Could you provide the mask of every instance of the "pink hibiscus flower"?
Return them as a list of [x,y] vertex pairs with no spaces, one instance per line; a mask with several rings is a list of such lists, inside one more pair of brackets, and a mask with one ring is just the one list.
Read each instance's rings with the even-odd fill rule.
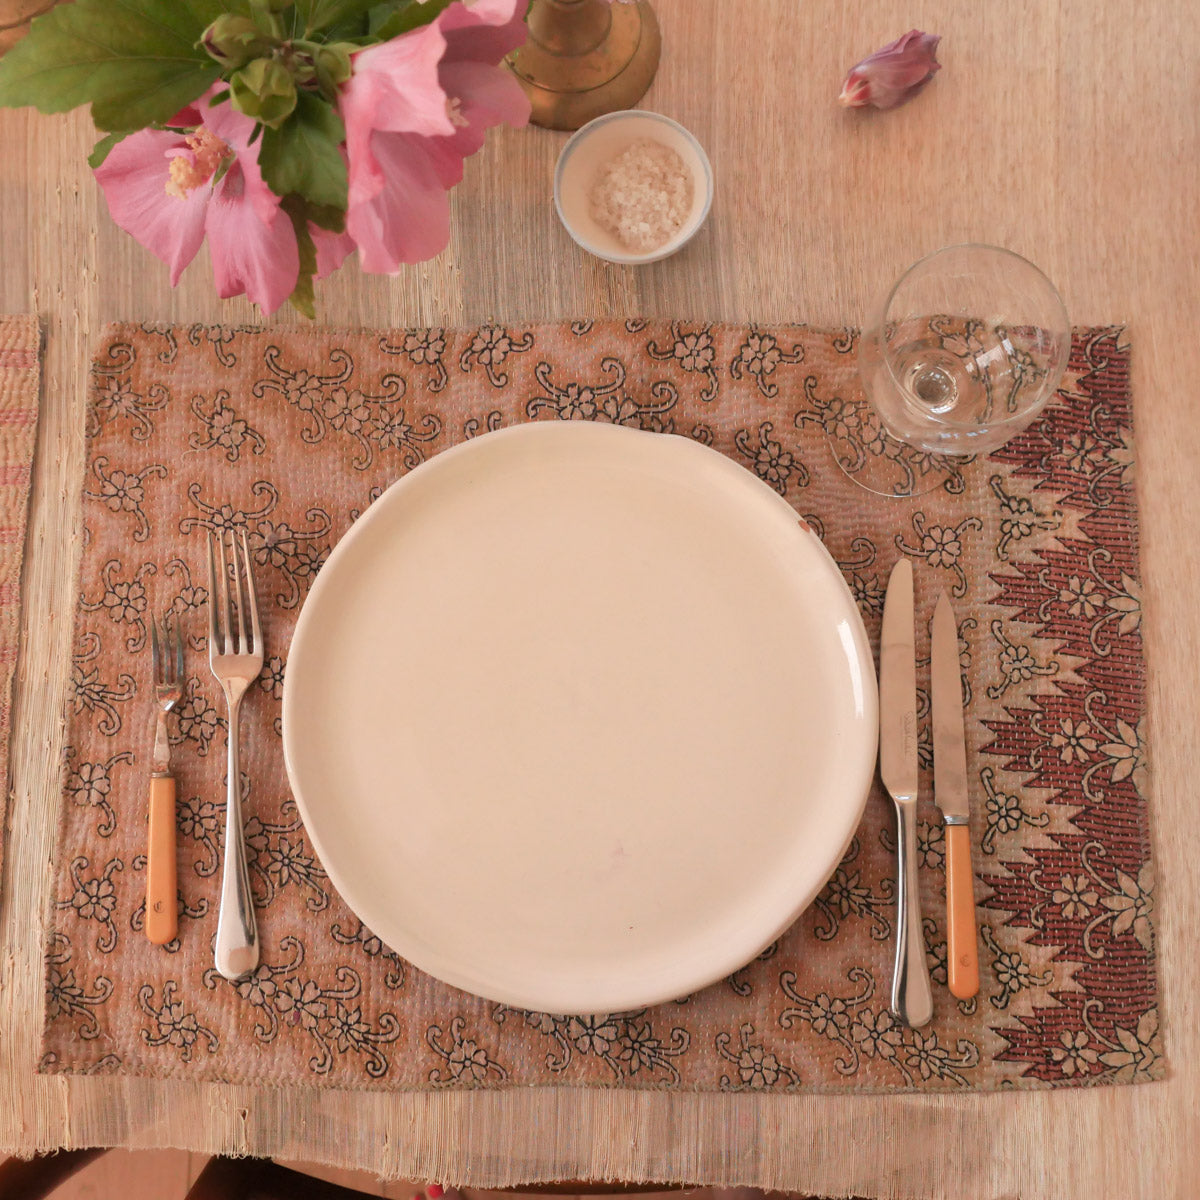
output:
[[[299,252],[292,222],[262,178],[256,151],[249,142],[255,122],[224,103],[209,108],[207,101],[214,89],[178,114],[170,123],[193,131],[189,133],[142,129],[119,142],[95,171],[114,221],[169,266],[173,287],[207,236],[217,290],[222,299],[244,293],[267,313],[273,313],[291,295],[299,273]],[[336,268],[353,246],[350,238],[312,228],[321,276]]]
[[487,129],[503,122],[517,127],[527,123],[531,105],[515,79],[499,65],[505,55],[525,41],[525,0],[478,0],[470,7],[456,0],[433,22],[391,41],[364,49],[353,57],[354,72],[341,91],[339,106],[347,131],[349,194],[346,228],[358,248],[361,264],[368,272],[395,273],[402,263],[427,260],[443,250],[449,241],[449,189],[462,180],[464,158],[480,149]]

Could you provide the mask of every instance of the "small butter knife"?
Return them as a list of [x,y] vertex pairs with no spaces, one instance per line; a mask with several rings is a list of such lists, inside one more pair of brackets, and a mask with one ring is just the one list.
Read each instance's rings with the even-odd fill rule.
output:
[[880,775],[897,809],[898,884],[896,953],[891,1000],[892,1012],[911,1027],[923,1026],[932,1019],[933,1004],[924,943],[918,887],[916,819],[918,769],[913,571],[909,559],[900,559],[890,575],[885,601],[880,646],[879,714],[880,728]]
[[971,858],[965,735],[957,625],[949,597],[942,591],[933,616],[931,670],[935,800],[942,812],[945,829],[948,981],[951,993],[962,1000],[978,993],[979,979],[973,868]]

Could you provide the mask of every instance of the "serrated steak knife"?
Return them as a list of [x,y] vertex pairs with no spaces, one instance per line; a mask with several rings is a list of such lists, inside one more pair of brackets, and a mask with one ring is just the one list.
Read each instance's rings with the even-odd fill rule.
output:
[[917,868],[916,810],[918,787],[918,770],[913,572],[910,560],[901,558],[891,573],[886,594],[880,645],[879,715],[880,723],[880,774],[885,787],[895,802],[897,813],[898,874],[895,965],[891,998],[891,1011],[909,1026],[918,1027],[930,1022],[933,1008],[920,910]]
[[950,600],[943,590],[933,616],[931,670],[935,800],[942,811],[945,829],[948,981],[952,995],[964,999],[974,996],[979,988],[977,937],[968,815],[968,793],[965,736],[957,626]]

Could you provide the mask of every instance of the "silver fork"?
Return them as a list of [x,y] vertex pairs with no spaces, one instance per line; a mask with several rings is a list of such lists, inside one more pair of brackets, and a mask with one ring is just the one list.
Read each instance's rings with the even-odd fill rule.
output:
[[148,939],[155,944],[166,944],[176,937],[178,931],[176,849],[176,784],[170,769],[170,745],[167,728],[167,715],[182,698],[184,679],[183,639],[178,617],[173,623],[163,622],[161,639],[157,619],[151,623],[152,663],[156,704],[154,745],[152,754],[148,806],[147,852],[147,883],[145,929]]
[[244,529],[240,536],[241,566],[238,561],[238,541],[232,530],[210,532],[208,539],[209,594],[209,660],[212,671],[222,687],[228,705],[228,750],[225,849],[215,955],[216,970],[227,979],[235,980],[255,970],[259,960],[258,935],[244,844],[240,791],[238,711],[245,692],[261,671],[264,655],[252,569]]

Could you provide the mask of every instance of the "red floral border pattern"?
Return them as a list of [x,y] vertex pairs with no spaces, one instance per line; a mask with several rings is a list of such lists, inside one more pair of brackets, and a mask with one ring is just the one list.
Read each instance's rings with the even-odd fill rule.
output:
[[1103,1076],[1109,1068],[1123,1081],[1154,1074],[1158,1065],[1157,1012],[1149,1003],[1154,994],[1153,877],[1146,822],[1138,817],[1147,774],[1141,619],[1128,352],[1116,330],[1105,329],[1075,341],[1070,367],[1077,377],[1070,404],[1055,404],[1043,419],[991,457],[1016,465],[1016,476],[1035,481],[1035,490],[1056,495],[1058,507],[1079,513],[1078,534],[993,577],[999,589],[995,601],[1076,662],[1073,682],[1065,680],[1031,706],[1010,708],[1007,719],[988,723],[994,739],[985,751],[1020,776],[1024,788],[1042,790],[1048,804],[1068,808],[1073,832],[1056,835],[1053,845],[1027,847],[1023,861],[1005,861],[1005,873],[981,876],[993,891],[986,907],[1008,913],[1007,926],[1024,930],[1030,944],[1056,948],[1056,960],[1074,964],[1072,987],[1052,990],[1053,1005],[1038,1006],[1014,1028],[998,1029],[1009,1044],[1000,1059],[1026,1064],[1025,1074],[1050,1083],[1067,1071],[1082,1081]]

